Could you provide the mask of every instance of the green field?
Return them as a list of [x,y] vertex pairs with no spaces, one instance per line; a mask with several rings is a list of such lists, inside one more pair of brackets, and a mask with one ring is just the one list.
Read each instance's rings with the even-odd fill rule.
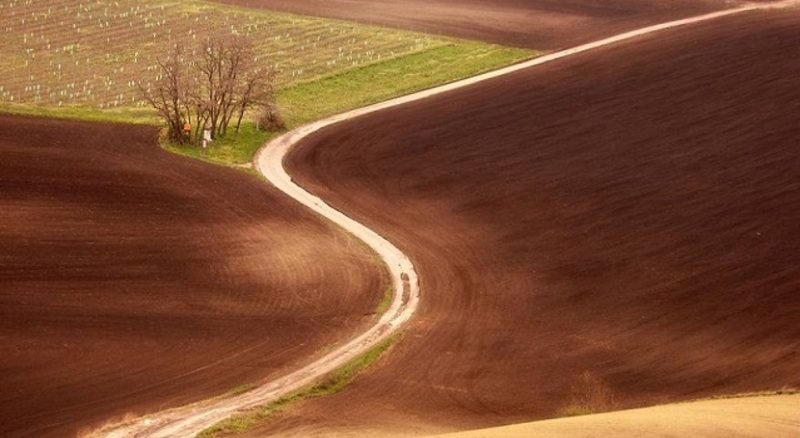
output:
[[[200,1],[152,0],[68,0],[54,1],[32,0],[0,0],[0,111],[82,119],[157,124],[154,114],[140,97],[137,83],[146,87],[158,77],[157,61],[178,45],[191,53],[198,39],[214,32],[250,35],[257,49],[257,58],[273,65],[277,73],[278,104],[284,110],[290,127],[333,113],[469,76],[533,56],[533,52],[334,20],[303,17],[288,14],[226,6]],[[250,161],[254,150],[270,136],[246,125],[241,137],[216,142],[207,150],[185,148],[172,150],[222,163],[238,163]]]
[[422,50],[444,44],[443,40],[412,33],[341,22],[229,7],[196,1],[150,0],[80,1],[0,0],[0,101],[4,102],[61,105],[79,104],[99,108],[143,105],[138,98],[136,82],[148,83],[158,76],[156,60],[177,45],[194,51],[195,40],[211,33],[232,33],[252,36],[257,46],[258,57],[273,63],[278,73],[278,84],[283,85],[306,80],[361,65]]

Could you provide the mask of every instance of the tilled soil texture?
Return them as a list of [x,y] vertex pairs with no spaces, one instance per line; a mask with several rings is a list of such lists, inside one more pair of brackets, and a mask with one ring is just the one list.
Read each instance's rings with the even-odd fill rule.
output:
[[83,427],[129,413],[139,414],[219,395],[296,366],[331,343],[349,335],[367,323],[385,288],[382,270],[362,244],[326,224],[252,175],[172,155],[156,147],[156,130],[150,127],[72,122],[0,116],[0,352],[0,436],[71,436]]
[[289,170],[301,184],[389,238],[412,257],[421,274],[421,312],[399,347],[380,365],[335,396],[305,405],[258,432],[297,431],[302,434],[363,426],[419,430],[428,425],[463,429],[554,417],[571,412],[637,407],[671,401],[800,385],[800,271],[800,156],[795,149],[800,138],[800,31],[800,12],[754,12],[689,27],[677,28],[570,58],[327,128],[300,145],[288,159]]
[[259,7],[301,14],[335,18],[491,42],[504,45],[545,50],[569,47],[628,30],[735,5],[737,1],[712,0],[441,0],[214,0],[218,2],[249,7]]

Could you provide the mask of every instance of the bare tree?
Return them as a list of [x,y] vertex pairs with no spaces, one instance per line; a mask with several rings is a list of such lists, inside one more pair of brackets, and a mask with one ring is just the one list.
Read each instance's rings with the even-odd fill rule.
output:
[[188,140],[182,129],[186,119],[182,103],[185,99],[183,92],[181,59],[182,55],[180,48],[175,48],[166,59],[158,61],[159,75],[153,84],[145,87],[141,82],[137,83],[140,92],[145,100],[154,108],[167,124],[169,140],[183,144]]
[[193,141],[198,142],[201,137],[203,128],[209,129],[213,138],[224,137],[235,116],[235,132],[239,132],[244,116],[250,109],[269,108],[269,113],[276,115],[277,108],[274,103],[274,70],[258,60],[252,41],[240,35],[214,35],[203,40],[197,51],[198,55],[187,63],[187,68],[181,68],[182,54],[177,50],[170,54],[166,61],[159,64],[162,80],[158,81],[154,90],[142,90],[144,97],[167,122],[171,140],[185,141],[181,128],[186,121],[195,125]]
[[273,112],[278,111],[275,103],[273,86],[274,80],[274,71],[270,68],[254,66],[245,70],[246,73],[241,81],[236,93],[238,100],[235,104],[234,107],[237,112],[236,131],[238,133],[240,129],[242,120],[247,110],[254,108],[268,108]]
[[260,65],[251,40],[240,35],[226,35],[222,36],[212,36],[202,41],[199,58],[193,63],[199,75],[199,89],[205,96],[193,96],[207,113],[207,117],[213,136],[225,136],[233,118],[236,117],[236,132],[239,132],[244,115],[249,109],[270,103],[274,97],[272,85],[274,78],[273,70],[267,66]]

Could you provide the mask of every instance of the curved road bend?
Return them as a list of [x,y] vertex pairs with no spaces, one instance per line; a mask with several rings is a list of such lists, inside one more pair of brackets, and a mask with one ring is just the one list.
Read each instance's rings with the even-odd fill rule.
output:
[[307,385],[368,350],[395,332],[410,319],[418,306],[419,292],[418,277],[410,259],[391,243],[371,230],[330,206],[295,183],[283,167],[283,159],[294,144],[324,127],[369,113],[411,102],[572,55],[658,31],[753,10],[799,6],[800,0],[789,0],[775,3],[760,3],[642,28],[548,55],[471,78],[337,115],[296,129],[272,141],[261,148],[255,159],[256,168],[273,184],[289,196],[340,226],[362,240],[377,252],[389,268],[395,293],[390,308],[375,325],[356,338],[303,368],[246,393],[225,399],[204,401],[142,417],[133,421],[100,430],[90,435],[118,438],[127,437],[191,437],[203,430],[243,410],[266,404]]

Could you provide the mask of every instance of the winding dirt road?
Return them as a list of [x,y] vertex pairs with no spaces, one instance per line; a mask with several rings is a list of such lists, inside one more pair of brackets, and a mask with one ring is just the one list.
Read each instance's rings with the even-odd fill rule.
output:
[[416,311],[419,299],[418,276],[409,258],[387,240],[368,228],[329,206],[321,199],[309,193],[293,182],[283,167],[283,158],[292,146],[304,137],[328,125],[399,103],[389,102],[364,109],[358,110],[301,127],[274,140],[260,150],[255,160],[256,168],[276,187],[298,202],[340,226],[370,246],[380,257],[390,272],[394,294],[390,307],[377,323],[362,334],[299,370],[244,394],[220,400],[206,401],[144,417],[137,420],[98,431],[95,435],[101,435],[110,438],[135,437],[190,437],[238,412],[268,403],[310,384],[360,355],[398,331]]
[[[203,402],[145,417],[116,429],[103,431],[104,436],[115,437],[151,436],[155,437],[192,436],[201,430],[241,410],[267,403],[314,381],[352,358],[356,357],[400,328],[412,315],[417,308],[419,292],[417,275],[408,257],[383,237],[331,207],[293,182],[283,166],[284,157],[292,146],[305,137],[333,124],[387,108],[415,101],[562,58],[662,30],[718,18],[751,10],[785,6],[797,4],[796,0],[773,5],[756,4],[643,28],[546,56],[521,64],[441,87],[339,115],[292,131],[262,148],[256,160],[256,167],[278,188],[299,202],[342,227],[364,241],[380,255],[390,270],[395,291],[403,291],[395,294],[391,307],[375,326],[342,347],[298,371],[242,395],[211,402]],[[403,216],[401,210],[389,214]]]
[[245,385],[263,382],[296,370],[320,349],[363,332],[376,318],[371,314],[390,282],[370,249],[253,175],[176,155],[159,148],[157,127],[0,115],[0,386],[8,389],[0,395],[0,436],[8,438],[68,437],[100,427],[111,419],[132,418],[214,397]]
[[[273,434],[305,436],[371,429],[424,433],[475,428],[557,417],[568,408],[586,372],[609,387],[620,408],[634,408],[669,402],[800,385],[798,351],[800,224],[799,158],[793,145],[800,136],[796,72],[800,64],[800,9],[754,11],[649,35],[456,91],[333,126],[299,145],[285,160],[289,171],[303,186],[387,236],[411,256],[417,266],[425,299],[402,344],[384,361],[339,394],[310,402],[279,416],[250,436]],[[387,206],[408,212],[402,219],[383,214]]]

